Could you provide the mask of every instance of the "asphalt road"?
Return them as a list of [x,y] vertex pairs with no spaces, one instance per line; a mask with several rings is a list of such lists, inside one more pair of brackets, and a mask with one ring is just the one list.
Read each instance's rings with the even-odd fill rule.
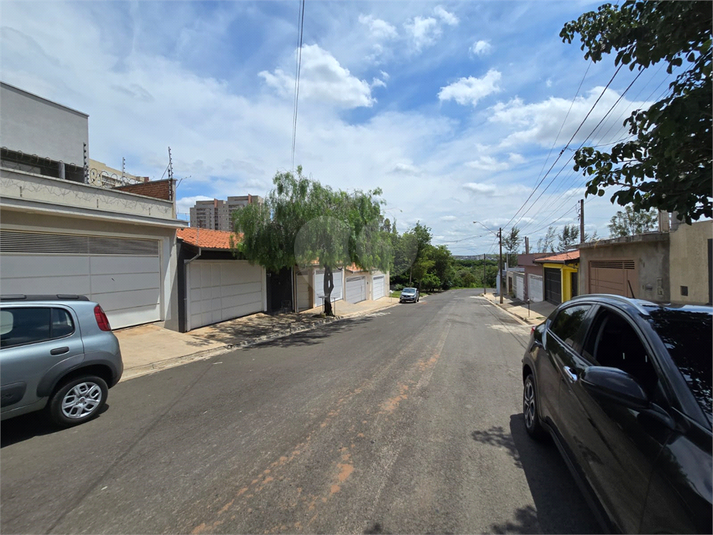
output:
[[533,443],[524,430],[521,402],[521,359],[530,330],[477,295],[478,291],[461,290],[428,297],[417,304],[398,305],[372,316],[329,324],[323,328],[122,383],[110,391],[108,409],[96,420],[69,430],[55,431],[34,417],[22,417],[2,423],[0,462],[0,532],[5,533],[521,533],[588,533],[600,530],[552,442]]

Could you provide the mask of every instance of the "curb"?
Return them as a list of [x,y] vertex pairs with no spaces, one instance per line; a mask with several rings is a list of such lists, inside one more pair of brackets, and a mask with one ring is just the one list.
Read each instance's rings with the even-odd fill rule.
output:
[[533,326],[528,321],[513,312],[510,311],[495,301],[491,300],[486,297],[481,297],[491,304],[499,308],[517,320],[523,325],[528,326]]
[[125,369],[120,382],[126,381],[200,360],[206,360],[212,357],[237,349],[242,349],[295,334],[311,330],[326,324],[370,314],[397,305],[394,303],[373,311],[358,312],[343,316],[326,317],[306,326],[296,326],[290,325],[288,329],[281,332],[265,335],[235,344],[226,344],[219,347],[167,359],[157,362],[131,368]]

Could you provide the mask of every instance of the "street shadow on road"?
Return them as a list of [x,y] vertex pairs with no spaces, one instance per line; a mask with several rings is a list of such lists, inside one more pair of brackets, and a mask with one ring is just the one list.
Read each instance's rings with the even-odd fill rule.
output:
[[[53,424],[40,412],[34,412],[3,421],[0,427],[0,449],[35,437],[61,432],[66,429]],[[99,418],[110,408],[107,402],[95,418]]]
[[372,321],[372,318],[364,317],[350,319],[346,319],[322,325],[310,330],[300,332],[272,340],[258,343],[253,347],[260,348],[278,347],[282,348],[315,345],[336,334],[347,332],[358,326]]
[[475,430],[471,435],[476,442],[506,449],[516,466],[523,469],[535,506],[527,506],[516,509],[511,520],[491,526],[492,533],[599,533],[601,529],[553,442],[549,439],[535,441],[527,434],[522,413],[511,416],[509,429],[498,426],[485,430]]

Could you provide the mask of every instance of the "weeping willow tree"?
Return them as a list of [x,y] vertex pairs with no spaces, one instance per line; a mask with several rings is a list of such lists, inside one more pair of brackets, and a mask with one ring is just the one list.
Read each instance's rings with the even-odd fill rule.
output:
[[389,272],[393,263],[393,251],[388,233],[383,230],[384,219],[381,210],[380,190],[347,192],[336,190],[303,176],[302,168],[298,166],[296,175],[290,172],[277,173],[273,180],[274,188],[267,196],[263,204],[251,204],[237,211],[234,216],[234,230],[243,237],[231,244],[235,254],[240,254],[253,264],[257,263],[272,271],[290,267],[319,265],[324,271],[324,313],[333,316],[331,297],[334,286],[333,270],[353,264],[364,270],[378,269]]

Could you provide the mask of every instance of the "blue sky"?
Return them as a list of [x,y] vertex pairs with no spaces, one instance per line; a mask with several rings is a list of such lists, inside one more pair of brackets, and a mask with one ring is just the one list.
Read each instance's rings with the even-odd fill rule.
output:
[[[645,71],[620,100],[636,73],[623,68],[604,92],[615,70],[612,57],[589,67],[578,44],[563,44],[558,35],[564,24],[600,3],[568,1],[442,2],[325,2],[306,0],[296,155],[295,159],[311,177],[341,190],[382,188],[386,214],[404,231],[419,220],[432,228],[435,244],[446,243],[454,254],[464,255],[495,251],[493,237],[476,220],[491,228],[517,224],[533,246],[549,226],[577,222],[576,204],[583,197],[585,178],[573,171],[568,148],[528,202],[524,203],[601,94],[601,99],[569,146],[575,149],[582,143],[606,146],[627,136],[622,124],[630,110],[645,107],[658,98],[670,79],[659,65]],[[167,147],[171,145],[175,176],[183,179],[178,189],[178,207],[184,219],[195,199],[267,193],[275,172],[292,168],[292,116],[299,2],[246,2],[1,2],[1,80],[90,114],[90,157],[120,169],[122,156],[130,173],[160,178],[167,165]],[[617,209],[606,197],[586,199],[586,231],[608,236],[607,222]]]

